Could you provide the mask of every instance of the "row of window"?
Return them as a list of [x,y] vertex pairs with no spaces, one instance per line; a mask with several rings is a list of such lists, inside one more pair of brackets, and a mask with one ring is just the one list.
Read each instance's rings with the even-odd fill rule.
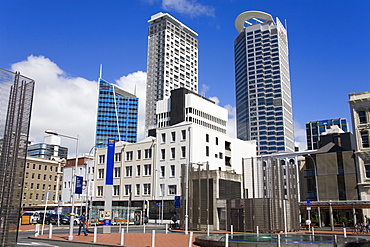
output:
[[[143,171],[141,165],[137,165],[136,167],[136,171],[135,175],[136,177],[141,176],[151,176],[152,173],[151,164],[145,164],[143,167]],[[133,175],[133,166],[125,166],[125,177],[132,177]],[[121,167],[115,167],[114,170],[114,178],[120,178],[121,176]],[[100,169],[98,169],[97,179],[104,179],[105,174],[105,170],[102,168]]]
[[[176,132],[171,132],[170,138],[171,136],[170,142],[176,142]],[[187,140],[186,139],[186,130],[181,130],[181,141]],[[162,133],[161,136],[161,141],[162,143],[166,143],[166,133]]]
[[[35,199],[34,200],[39,200],[39,196],[40,194],[36,193],[35,196],[35,198],[33,197],[33,193],[30,193],[29,195],[29,199],[31,200]],[[27,196],[27,193],[24,193],[23,199],[26,200]],[[44,199],[45,194],[41,194],[41,195],[41,200],[45,200]],[[55,200],[55,196],[54,194],[52,199],[53,201]]]
[[[29,178],[29,173],[27,172],[26,171],[25,176],[26,179]],[[32,173],[31,175],[31,179],[35,179],[35,173]],[[49,181],[52,181],[53,179],[53,175],[49,175]],[[43,176],[43,180],[47,180],[47,176],[45,173]],[[41,179],[41,174],[37,174],[37,179],[41,180],[39,179]],[[54,176],[54,181],[57,181],[57,176]],[[62,181],[62,178],[61,179]]]
[[[170,151],[170,159],[175,159],[176,157],[176,148],[171,148]],[[181,158],[185,158],[186,156],[186,148],[187,147],[183,146],[181,148]],[[166,160],[166,151],[165,149],[161,149],[161,161]]]
[[[52,173],[53,169],[55,172],[58,172],[58,167],[54,166],[56,167],[49,165],[51,166],[45,165],[44,164],[44,168],[43,170],[45,171],[50,170]],[[31,164],[29,163],[27,163],[26,166],[27,169],[31,169]],[[32,169],[35,170],[36,170],[36,166],[37,166],[36,164],[32,164]],[[38,170],[42,170],[42,165],[38,165]],[[63,171],[63,167],[60,167],[61,172]]]
[[[139,195],[148,196],[151,194],[151,184],[136,184],[135,187],[135,196],[141,196]],[[132,185],[128,185],[130,184],[124,186],[124,195],[126,196],[130,196],[132,192]],[[96,193],[97,197],[103,197],[104,193],[103,195],[104,186],[97,186],[97,188]],[[113,188],[113,196],[119,196],[120,194],[120,185],[114,185]]]
[[[33,185],[35,185],[34,183],[30,183],[30,189],[34,189],[34,188],[38,190],[40,189],[40,184],[36,184],[36,186]],[[51,190],[51,186],[52,186],[50,183],[48,186],[47,184],[47,190],[51,191],[49,190]],[[45,190],[46,188],[46,184],[42,184],[42,190]],[[53,185],[53,189],[54,190],[58,189],[57,188],[57,185]],[[29,187],[28,186],[28,183],[25,183],[25,188]],[[59,188],[60,191],[61,187],[61,185]]]
[[[135,151],[127,151],[125,154],[126,161],[131,161],[133,160],[134,152]],[[144,152],[144,158],[142,159],[148,159],[152,158],[152,149],[145,149]],[[105,157],[107,157],[103,154],[101,155],[99,155],[98,160],[99,164],[105,164]],[[136,153],[136,160],[141,160],[142,158],[142,150],[137,150]],[[115,162],[121,162],[121,153],[115,153]]]

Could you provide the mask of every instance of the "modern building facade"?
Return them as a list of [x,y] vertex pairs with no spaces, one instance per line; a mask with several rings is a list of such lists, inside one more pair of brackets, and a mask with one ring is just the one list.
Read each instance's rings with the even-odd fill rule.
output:
[[147,76],[146,103],[145,135],[148,135],[147,130],[156,128],[156,101],[169,98],[171,90],[182,87],[198,93],[198,41],[196,38],[198,34],[167,13],[160,12],[152,16],[149,21],[148,38]]
[[287,31],[278,18],[274,21],[271,15],[260,11],[248,11],[239,15],[235,21],[235,26],[239,34],[234,43],[235,73],[236,97],[237,131],[237,137],[243,140],[256,140],[257,144],[258,154],[265,154],[279,152],[294,152],[294,140],[292,110],[289,66],[288,55],[288,48]]
[[97,116],[96,129],[95,145],[101,148],[101,143],[107,144],[108,138],[114,138],[118,141],[123,141],[132,143],[136,142],[137,136],[138,114],[138,98],[134,95],[125,91],[117,86],[109,83],[100,78],[99,79],[99,90]]
[[66,147],[61,147],[60,144],[60,137],[58,136],[53,135],[49,135],[45,137],[44,136],[44,141],[43,143],[33,144],[28,145],[27,152],[27,156],[29,157],[33,157],[47,159],[52,159],[53,157],[57,157],[61,159],[67,159],[68,152],[68,148]]
[[[369,139],[370,131],[370,91],[365,91],[367,92],[353,93],[349,94],[349,101],[351,113],[353,133],[355,137],[355,141],[356,147],[355,155],[357,160],[358,184],[358,188],[361,200],[370,201],[370,194],[369,190],[370,184],[370,137]],[[370,209],[364,210],[364,214],[370,214]]]
[[348,132],[348,126],[347,119],[343,118],[339,118],[335,119],[329,119],[325,120],[313,121],[306,123],[306,131],[307,145],[307,149],[310,150],[317,149],[318,147],[318,143],[320,135],[328,130],[330,127],[335,125],[339,127],[344,132]]

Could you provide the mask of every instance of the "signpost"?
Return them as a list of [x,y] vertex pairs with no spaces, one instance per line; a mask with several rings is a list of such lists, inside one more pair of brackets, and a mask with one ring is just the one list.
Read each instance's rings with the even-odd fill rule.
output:
[[308,215],[308,219],[306,221],[306,225],[308,225],[308,228],[310,232],[311,219],[310,221],[310,214],[311,208],[310,201],[311,200],[307,199],[307,207],[306,207]]

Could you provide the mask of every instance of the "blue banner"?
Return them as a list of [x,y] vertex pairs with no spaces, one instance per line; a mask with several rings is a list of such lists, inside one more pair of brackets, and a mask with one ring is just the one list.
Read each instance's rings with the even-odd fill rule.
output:
[[106,185],[113,185],[113,179],[114,165],[115,147],[115,139],[108,139],[107,155],[106,174]]
[[83,182],[83,177],[81,176],[76,176],[76,183],[75,190],[75,194],[82,194]]
[[181,199],[180,201],[181,197],[179,196],[175,196],[174,203],[174,207],[176,208],[180,208],[181,202],[180,203]]

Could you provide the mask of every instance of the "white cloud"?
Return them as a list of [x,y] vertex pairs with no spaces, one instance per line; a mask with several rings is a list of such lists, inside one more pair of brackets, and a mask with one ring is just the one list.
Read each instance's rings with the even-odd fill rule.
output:
[[190,16],[190,17],[194,17],[202,15],[213,17],[215,16],[215,9],[212,7],[200,4],[195,0],[162,0],[162,6],[164,10],[169,11],[175,11],[182,14],[186,14]]
[[201,96],[206,97],[206,94],[209,90],[210,88],[211,87],[205,84],[202,84],[201,87],[201,89],[199,93]]
[[122,77],[116,81],[116,84],[125,90],[131,93],[136,95],[139,99],[139,104],[138,133],[137,140],[139,141],[143,139],[144,138],[145,116],[146,93],[146,76],[147,76],[146,72],[138,71]]
[[[44,131],[50,129],[63,134],[76,137],[78,134],[80,141],[80,154],[88,152],[94,144],[95,122],[96,116],[97,82],[93,81],[89,81],[80,77],[74,78],[70,78],[53,62],[49,59],[42,56],[35,56],[31,55],[24,61],[13,64],[11,69],[35,80],[35,88],[31,120],[30,135],[30,140],[37,143],[42,142],[45,135]],[[68,147],[70,156],[74,156],[76,142],[72,139],[62,138],[61,145]]]
[[219,97],[214,96],[209,98],[209,99],[213,101],[213,103],[214,101],[216,105],[218,105],[220,101],[218,98]]
[[231,136],[236,137],[236,107],[233,106],[229,104],[223,107],[228,110],[228,117],[227,130],[227,134]]
[[299,147],[299,149],[300,151],[307,150],[307,146],[306,131],[304,125],[302,128],[302,126],[299,122],[295,121],[294,122],[294,126],[295,142],[295,146]]

